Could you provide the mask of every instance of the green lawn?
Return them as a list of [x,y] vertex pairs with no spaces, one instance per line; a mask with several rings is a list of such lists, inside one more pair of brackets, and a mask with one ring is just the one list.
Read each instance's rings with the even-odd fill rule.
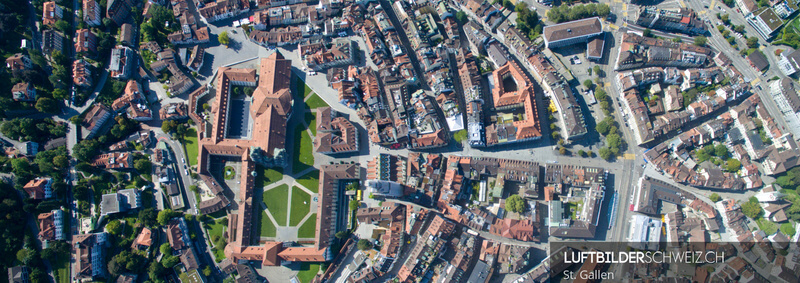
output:
[[183,143],[184,149],[186,153],[186,157],[190,165],[192,166],[196,165],[198,157],[198,144],[197,133],[194,128],[190,128],[184,135]]
[[302,91],[302,97],[304,98],[308,96],[308,95],[312,93],[312,91],[308,85],[302,80],[301,79],[297,79],[296,81],[296,85],[297,89],[296,88],[297,93],[301,93],[299,92]]
[[283,176],[282,168],[266,168],[262,166],[257,166],[257,174],[255,182],[255,186],[263,188],[268,185],[281,180]]
[[793,237],[796,233],[796,229],[794,228],[795,224],[790,221],[791,222],[787,222],[780,225],[780,231],[784,234],[789,237]]
[[304,129],[304,125],[299,125],[295,128],[294,141],[294,149],[292,169],[293,174],[297,174],[308,168],[313,167],[314,163],[312,140],[308,133]]
[[756,221],[760,230],[764,231],[767,235],[771,235],[775,233],[778,229],[778,225],[762,217],[759,217]]
[[305,112],[305,121],[308,125],[308,129],[311,131],[312,135],[316,136],[316,113],[311,112],[307,112],[306,114]]
[[299,273],[297,274],[297,278],[303,283],[307,283],[312,281],[313,279],[318,273],[320,269],[320,264],[314,263],[309,263],[303,262],[301,265]]
[[321,107],[328,107],[329,105],[317,95],[315,94],[314,94],[306,100],[306,103],[309,109],[315,109]]
[[318,177],[319,179],[319,172],[318,170],[314,170],[304,175],[298,179],[295,180],[306,188],[315,193],[318,193],[319,182]]
[[298,238],[313,238],[315,237],[316,229],[317,216],[315,212],[314,214],[310,215],[308,219],[299,227],[298,228]]
[[263,200],[276,222],[277,226],[286,226],[286,221],[288,210],[287,203],[288,205],[288,196],[289,188],[287,184],[283,184],[271,189],[264,192],[263,196]]
[[224,179],[229,180],[235,179],[234,178],[236,174],[234,168],[230,166],[226,166],[224,169]]
[[221,218],[225,218],[227,215],[227,211],[225,209],[209,214],[205,214],[208,216],[217,219]]
[[65,255],[60,258],[56,260],[51,261],[52,266],[56,269],[57,283],[69,283],[71,278],[69,270],[69,257]]
[[275,237],[276,235],[276,228],[272,221],[271,221],[266,213],[267,212],[262,211],[261,213],[260,230],[260,236],[265,237]]
[[291,207],[290,226],[297,226],[303,219],[308,213],[310,209],[310,204],[311,196],[303,190],[293,185],[292,190]]
[[[218,220],[203,222],[203,226],[207,229],[208,233],[211,238],[216,235],[220,237],[220,238],[223,237],[223,230],[227,225],[227,219],[223,218]],[[211,240],[213,239],[208,239]]]

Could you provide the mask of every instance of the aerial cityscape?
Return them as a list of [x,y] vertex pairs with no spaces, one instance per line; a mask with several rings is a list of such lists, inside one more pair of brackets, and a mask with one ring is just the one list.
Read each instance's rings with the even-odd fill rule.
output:
[[613,0],[583,1],[525,0],[193,0],[0,0],[0,51],[7,65],[0,72],[0,112],[0,149],[0,262],[10,283],[116,282],[120,283],[277,282],[305,283],[424,282],[490,283],[557,282],[800,282],[800,128],[800,0]]

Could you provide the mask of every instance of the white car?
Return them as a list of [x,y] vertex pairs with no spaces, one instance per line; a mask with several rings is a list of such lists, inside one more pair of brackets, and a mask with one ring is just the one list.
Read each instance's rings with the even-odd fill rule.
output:
[[185,165],[186,162],[184,158],[182,158],[182,163],[184,163]]

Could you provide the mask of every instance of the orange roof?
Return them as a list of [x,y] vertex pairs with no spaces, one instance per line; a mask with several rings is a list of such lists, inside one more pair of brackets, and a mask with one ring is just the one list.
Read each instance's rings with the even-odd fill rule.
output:
[[137,245],[144,246],[148,246],[148,247],[152,245],[152,233],[150,229],[145,227],[136,238],[135,243]]

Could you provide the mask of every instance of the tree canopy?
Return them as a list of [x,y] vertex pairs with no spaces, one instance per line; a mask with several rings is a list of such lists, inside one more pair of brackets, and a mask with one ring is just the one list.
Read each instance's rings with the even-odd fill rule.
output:
[[523,212],[526,208],[526,203],[519,195],[515,194],[510,196],[506,199],[505,204],[506,210],[517,213],[519,213]]
[[372,242],[366,239],[362,239],[357,242],[357,248],[363,251],[365,251],[373,248],[373,246]]
[[552,8],[546,13],[549,20],[559,23],[577,20],[596,16],[603,17],[607,17],[610,12],[610,7],[606,4],[588,3],[590,4],[580,4],[572,6],[565,4]]
[[220,43],[221,44],[227,46],[230,44],[230,40],[229,35],[227,31],[222,31],[218,36],[218,40]]

